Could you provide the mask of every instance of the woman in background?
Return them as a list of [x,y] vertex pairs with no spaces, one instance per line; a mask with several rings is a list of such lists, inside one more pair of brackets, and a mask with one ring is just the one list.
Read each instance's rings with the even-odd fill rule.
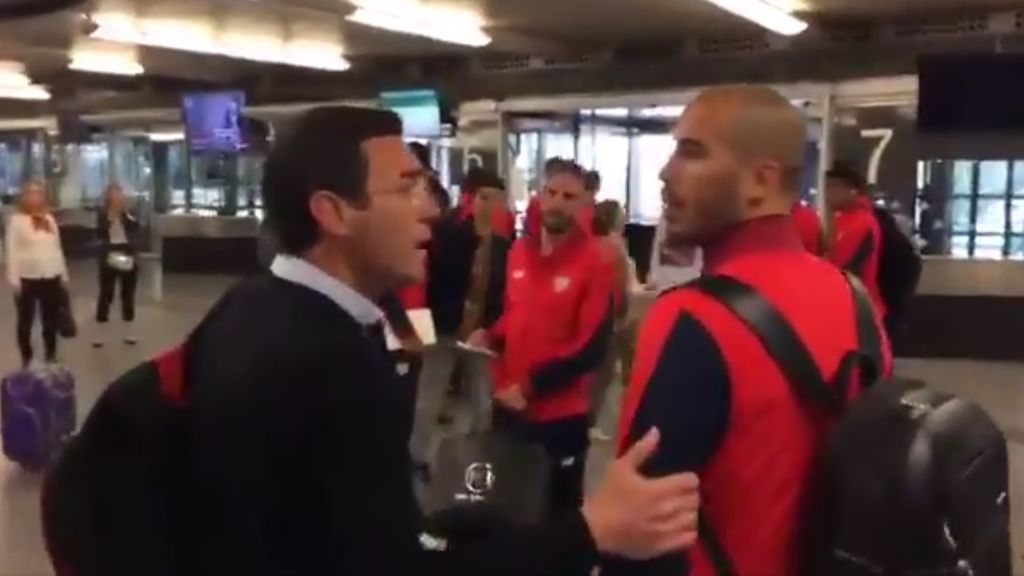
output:
[[607,392],[616,375],[617,371],[623,379],[628,378],[631,366],[635,326],[631,326],[629,305],[633,293],[641,289],[637,278],[635,262],[629,256],[625,236],[625,212],[617,201],[608,200],[597,203],[594,210],[593,229],[595,236],[603,237],[609,257],[615,259],[611,266],[616,275],[616,291],[618,300],[614,318],[614,330],[604,362],[598,370],[592,396],[591,413],[591,439],[597,441],[607,441],[612,438],[598,427],[600,413],[605,403]]
[[7,278],[15,296],[17,312],[17,340],[23,365],[28,366],[33,359],[34,353],[31,341],[32,330],[38,308],[41,317],[45,359],[49,363],[56,362],[58,322],[68,280],[68,272],[57,224],[48,207],[45,188],[40,181],[30,181],[23,186],[20,194],[18,211],[11,216],[6,228]]
[[103,207],[98,214],[97,232],[100,245],[99,260],[99,293],[95,317],[100,329],[92,345],[98,349],[105,344],[105,333],[116,286],[120,285],[121,313],[125,328],[123,335],[125,344],[134,345],[137,341],[132,328],[135,316],[135,295],[138,275],[137,250],[138,222],[126,211],[126,198],[123,190],[119,184],[113,183],[106,188],[103,201]]

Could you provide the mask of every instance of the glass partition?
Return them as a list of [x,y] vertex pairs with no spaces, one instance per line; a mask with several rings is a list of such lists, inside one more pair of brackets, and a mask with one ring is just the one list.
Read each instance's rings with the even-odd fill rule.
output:
[[29,139],[26,135],[14,134],[0,136],[0,195],[9,199],[16,195],[22,184],[30,174],[26,172],[27,165],[26,156],[29,152]]

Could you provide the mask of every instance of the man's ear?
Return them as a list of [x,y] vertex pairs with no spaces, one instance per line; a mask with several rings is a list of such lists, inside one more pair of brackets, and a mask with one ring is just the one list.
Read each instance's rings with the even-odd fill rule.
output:
[[316,191],[310,197],[308,205],[310,213],[323,233],[337,237],[346,237],[353,234],[353,223],[356,216],[357,209],[349,203],[337,196],[327,191]]

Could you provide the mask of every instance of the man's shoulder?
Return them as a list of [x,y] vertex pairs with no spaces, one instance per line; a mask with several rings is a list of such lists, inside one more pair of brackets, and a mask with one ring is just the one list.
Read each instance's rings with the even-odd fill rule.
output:
[[196,332],[219,332],[238,333],[240,337],[271,340],[295,340],[324,331],[339,332],[350,325],[355,326],[355,321],[327,297],[311,289],[279,278],[269,273],[265,273],[238,282],[217,301],[201,322]]

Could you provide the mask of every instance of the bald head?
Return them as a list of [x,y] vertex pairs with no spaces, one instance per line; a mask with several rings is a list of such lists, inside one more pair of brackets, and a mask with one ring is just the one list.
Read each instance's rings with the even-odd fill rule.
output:
[[776,91],[767,87],[738,85],[717,87],[706,90],[687,109],[702,109],[714,119],[720,131],[721,142],[740,160],[747,163],[768,162],[777,164],[782,172],[782,189],[793,194],[798,194],[805,153],[807,134],[804,116],[789,101]]
[[734,86],[709,89],[684,110],[674,131],[677,147],[660,175],[665,184],[663,193],[667,231],[674,243],[704,244],[740,222],[768,216],[789,214],[798,196],[806,139],[804,120],[799,112],[777,92],[761,87]]

